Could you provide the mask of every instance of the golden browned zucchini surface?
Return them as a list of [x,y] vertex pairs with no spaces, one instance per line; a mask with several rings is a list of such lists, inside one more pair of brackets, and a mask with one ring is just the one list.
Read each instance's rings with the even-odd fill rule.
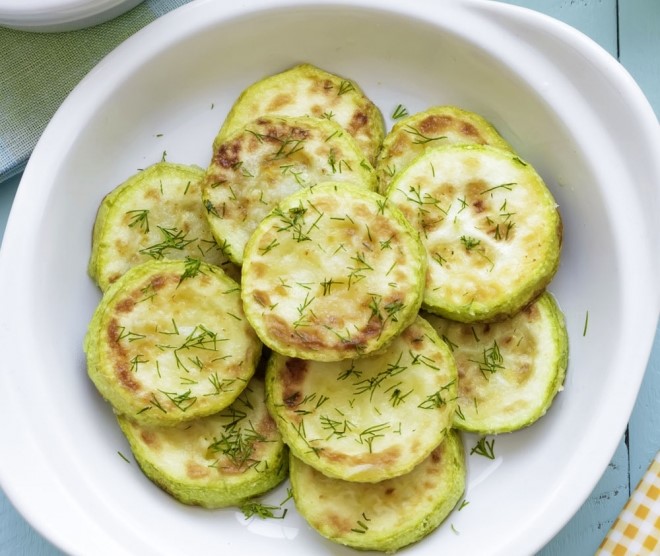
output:
[[172,425],[217,412],[231,404],[244,388],[254,372],[261,350],[261,344],[243,314],[238,285],[219,268],[193,259],[182,261],[151,261],[132,268],[107,290],[93,316],[84,342],[90,379],[118,413],[145,424]]
[[419,237],[398,210],[376,193],[342,183],[329,182],[302,191],[287,198],[261,222],[246,246],[242,272],[242,295],[246,315],[262,341],[277,353],[314,360],[336,361],[370,353],[384,346],[417,317],[423,291],[426,259]]
[[511,152],[489,146],[455,145],[428,150],[407,167],[390,186],[387,198],[400,209],[420,234],[427,253],[428,267],[424,297],[424,309],[450,319],[465,322],[500,320],[513,315],[538,295],[552,279],[559,264],[562,233],[561,219],[554,199],[542,179],[530,165]]
[[364,93],[355,81],[328,72],[309,64],[301,64],[280,73],[266,77],[247,88],[239,97],[229,113],[214,143],[215,148],[235,131],[242,128],[250,121],[259,116],[273,114],[288,116],[310,116],[334,121],[354,137],[361,150],[370,162],[374,163],[384,136],[384,124],[381,112]]
[[509,319],[491,324],[466,324],[454,322],[432,315],[425,316],[452,350],[458,369],[458,408],[454,421],[454,427],[481,434],[492,434],[517,430],[533,423],[546,413],[556,395],[562,388],[568,360],[568,340],[563,316],[552,295],[546,292],[533,303]]
[[377,173],[380,193],[385,193],[394,177],[427,148],[459,143],[486,144],[505,149],[511,150],[508,144],[490,123],[478,114],[452,106],[438,106],[409,116],[398,121],[386,136],[377,160]]
[[388,348],[368,357],[342,362],[315,362],[272,354],[267,370],[268,404],[286,442],[296,456],[326,475],[349,481],[375,482],[406,473],[426,457],[442,440],[451,426],[456,407],[457,385],[457,371],[450,351],[424,319],[418,317]]
[[240,504],[247,499],[264,493],[286,479],[288,468],[288,454],[277,429],[265,406],[263,381],[254,377],[236,400],[227,408],[215,414],[171,427],[141,425],[124,416],[118,416],[118,422],[130,445],[134,456],[147,477],[183,503],[213,508]]
[[216,243],[207,221],[201,199],[201,182],[205,172],[200,168],[165,162],[159,162],[132,176],[106,196],[100,205],[94,227],[89,272],[103,291],[130,268],[148,260],[198,258],[215,265],[229,269],[229,260]]
[[301,189],[331,179],[336,182],[349,182],[371,189],[376,187],[374,170],[349,134],[330,120],[307,117],[290,117],[262,116],[252,121],[217,145],[204,181],[203,200],[207,217],[216,240],[236,263],[242,263],[245,244],[261,220],[285,197]]
[[459,434],[452,430],[441,445],[408,474],[376,483],[352,483],[328,477],[291,455],[290,476],[296,508],[313,528],[325,537],[337,543],[364,550],[375,550],[391,553],[421,539],[437,528],[453,510],[464,492],[466,481],[466,472],[462,443]]

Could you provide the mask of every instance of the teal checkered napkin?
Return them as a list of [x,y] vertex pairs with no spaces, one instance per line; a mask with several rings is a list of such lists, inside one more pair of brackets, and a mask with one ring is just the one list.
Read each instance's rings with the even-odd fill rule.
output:
[[23,169],[38,139],[56,110],[75,85],[112,49],[138,30],[165,13],[186,3],[191,0],[147,0],[135,8],[113,20],[90,28],[76,31],[56,33],[36,33],[0,28],[0,183]]

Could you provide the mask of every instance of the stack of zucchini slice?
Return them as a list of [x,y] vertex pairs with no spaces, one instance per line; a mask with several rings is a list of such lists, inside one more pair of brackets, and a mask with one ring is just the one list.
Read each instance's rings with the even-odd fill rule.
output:
[[113,409],[144,475],[183,503],[214,508],[237,505],[265,493],[289,477],[297,511],[324,537],[354,548],[391,552],[422,539],[442,523],[466,492],[466,463],[460,430],[486,435],[508,432],[530,425],[546,412],[563,384],[569,350],[562,312],[546,289],[559,265],[562,230],[557,206],[541,178],[481,115],[442,105],[399,120],[386,135],[382,113],[353,80],[304,64],[256,82],[239,96],[215,139],[208,169],[160,162],[130,178],[103,199],[95,222],[89,271],[103,292],[84,341],[90,378]]

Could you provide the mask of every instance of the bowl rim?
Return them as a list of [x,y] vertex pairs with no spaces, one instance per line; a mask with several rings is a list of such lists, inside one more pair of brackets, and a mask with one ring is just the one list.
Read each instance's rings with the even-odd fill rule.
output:
[[[19,215],[26,211],[36,188],[45,188],[47,171],[53,155],[45,153],[46,147],[56,141],[55,132],[73,112],[82,114],[83,119],[110,91],[88,95],[94,81],[101,78],[116,82],[125,79],[143,63],[159,52],[163,42],[159,40],[163,30],[171,30],[175,17],[178,29],[168,41],[184,40],[205,26],[216,25],[231,18],[269,9],[279,10],[309,6],[324,6],[369,9],[415,17],[424,17],[424,7],[437,9],[437,5],[430,0],[404,5],[396,0],[285,0],[274,5],[267,0],[250,0],[229,5],[214,9],[215,16],[202,23],[201,15],[215,0],[196,0],[172,11],[153,22],[120,45],[95,67],[72,92],[59,109],[39,141],[23,175],[8,221],[0,255],[0,268],[6,268],[6,262],[16,255],[20,248],[18,238],[22,231]],[[625,98],[631,101],[628,107],[644,139],[656,152],[660,150],[660,133],[654,113],[640,89],[628,72],[597,44],[575,29],[550,17],[526,8],[480,0],[446,0],[446,9],[469,10],[487,15],[515,19],[521,24],[539,27],[561,38],[568,46],[582,53],[608,77]],[[557,519],[543,524],[543,529],[532,532],[525,537],[524,546],[537,548],[549,541],[574,514],[593,489],[599,477],[579,463],[587,457],[586,453],[574,454],[576,472],[573,480],[563,485],[563,492],[572,492],[572,504],[565,504]],[[23,491],[10,476],[12,467],[0,461],[0,483],[8,498],[38,531],[62,547],[71,547],[70,540],[48,522],[47,516],[42,511],[38,516],[27,492],[36,495],[34,490]],[[613,433],[605,440],[601,440],[600,452],[588,454],[592,467],[604,471],[618,444],[633,407],[644,373],[629,378],[624,394],[618,403],[627,409],[616,419],[609,420]],[[650,353],[660,308],[660,292],[643,315],[644,332],[635,337],[639,353],[635,363],[643,369]],[[4,273],[0,278],[0,298],[20,282]],[[0,320],[0,344],[12,338],[10,321],[4,315]],[[646,278],[649,284],[660,275],[658,260],[650,257]],[[660,162],[653,162],[649,172],[660,182]],[[658,243],[658,235],[651,234],[647,242],[649,253],[653,253],[653,242]],[[648,230],[658,228],[657,222],[646,222]],[[4,409],[0,409],[0,415],[9,416]],[[49,469],[40,469],[48,476]],[[5,437],[8,431],[0,431]]]

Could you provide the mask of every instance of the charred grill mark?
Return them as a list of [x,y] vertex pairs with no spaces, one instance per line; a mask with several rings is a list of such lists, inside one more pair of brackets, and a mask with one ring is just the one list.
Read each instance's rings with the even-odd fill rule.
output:
[[291,324],[276,315],[266,315],[264,318],[264,324],[270,335],[279,342],[293,346],[299,346],[313,350],[326,349],[328,345],[321,332],[314,328],[308,327],[294,331]]
[[540,319],[540,313],[538,308],[535,303],[531,303],[522,310],[522,311],[525,316],[525,320],[529,323],[534,323]]
[[329,512],[327,517],[331,525],[333,530],[337,531],[341,534],[345,534],[351,531],[354,527],[354,523],[342,516],[336,513]]
[[233,142],[221,144],[217,150],[213,159],[213,162],[227,169],[231,168],[237,165],[240,161],[241,141],[233,141]]
[[141,440],[153,451],[157,450],[160,446],[158,435],[152,431],[147,429],[143,429],[140,433]]
[[155,292],[165,287],[169,284],[177,285],[180,280],[180,276],[176,274],[172,273],[173,274],[160,274],[156,275],[151,279],[150,286]]
[[324,457],[330,461],[350,465],[360,465],[369,464],[387,466],[395,465],[400,459],[402,455],[402,448],[399,446],[391,446],[380,452],[368,452],[349,454],[332,450],[327,447],[324,451]]
[[125,351],[119,343],[119,339],[121,334],[121,329],[124,327],[120,327],[116,319],[113,318],[110,322],[107,329],[108,344],[112,346],[117,345],[117,350],[120,350],[122,355],[125,355]]
[[289,137],[296,140],[307,140],[310,136],[310,131],[306,129],[296,126],[290,128]]
[[191,460],[186,462],[186,474],[188,478],[195,479],[200,479],[208,477],[210,473],[210,468],[207,466],[203,466]]
[[285,106],[291,103],[293,99],[292,94],[283,93],[279,93],[272,99],[266,108],[266,112],[276,112]]
[[315,93],[319,93],[328,96],[332,95],[334,87],[332,80],[328,79],[324,79],[322,80],[312,80],[309,88],[310,92]]
[[284,404],[289,408],[293,408],[298,406],[300,402],[301,394],[298,390],[289,395],[284,397]]
[[426,135],[433,135],[438,134],[452,127],[455,121],[452,117],[444,115],[430,115],[423,119],[419,124],[419,130]]
[[257,303],[263,307],[270,307],[272,304],[269,296],[267,292],[261,291],[254,291],[253,298]]
[[119,340],[123,329],[118,323],[116,319],[113,318],[108,325],[107,330],[108,345],[110,350],[110,358],[113,363],[114,372],[121,384],[129,390],[134,391],[139,390],[141,385],[135,378],[127,359],[127,352],[122,344]]
[[460,129],[461,133],[472,138],[476,140],[481,138],[479,133],[477,129],[471,124],[467,122],[462,122]]
[[357,133],[369,123],[369,118],[364,112],[360,111],[356,111],[353,115],[348,125],[348,129],[351,134],[354,135]]
[[115,373],[120,383],[126,388],[134,392],[139,391],[141,384],[135,380],[132,372],[129,365],[124,361],[116,361],[115,368]]
[[122,300],[116,305],[116,311],[119,313],[130,313],[135,306],[136,302],[133,297],[129,297]]
[[282,386],[283,390],[283,401],[287,408],[292,409],[296,407],[300,404],[302,395],[300,389],[305,379],[308,369],[308,362],[297,358],[287,358],[284,368],[281,373]]
[[288,373],[287,378],[289,382],[293,382],[300,383],[308,371],[308,363],[301,359],[295,358],[291,358],[287,360],[285,365]]

